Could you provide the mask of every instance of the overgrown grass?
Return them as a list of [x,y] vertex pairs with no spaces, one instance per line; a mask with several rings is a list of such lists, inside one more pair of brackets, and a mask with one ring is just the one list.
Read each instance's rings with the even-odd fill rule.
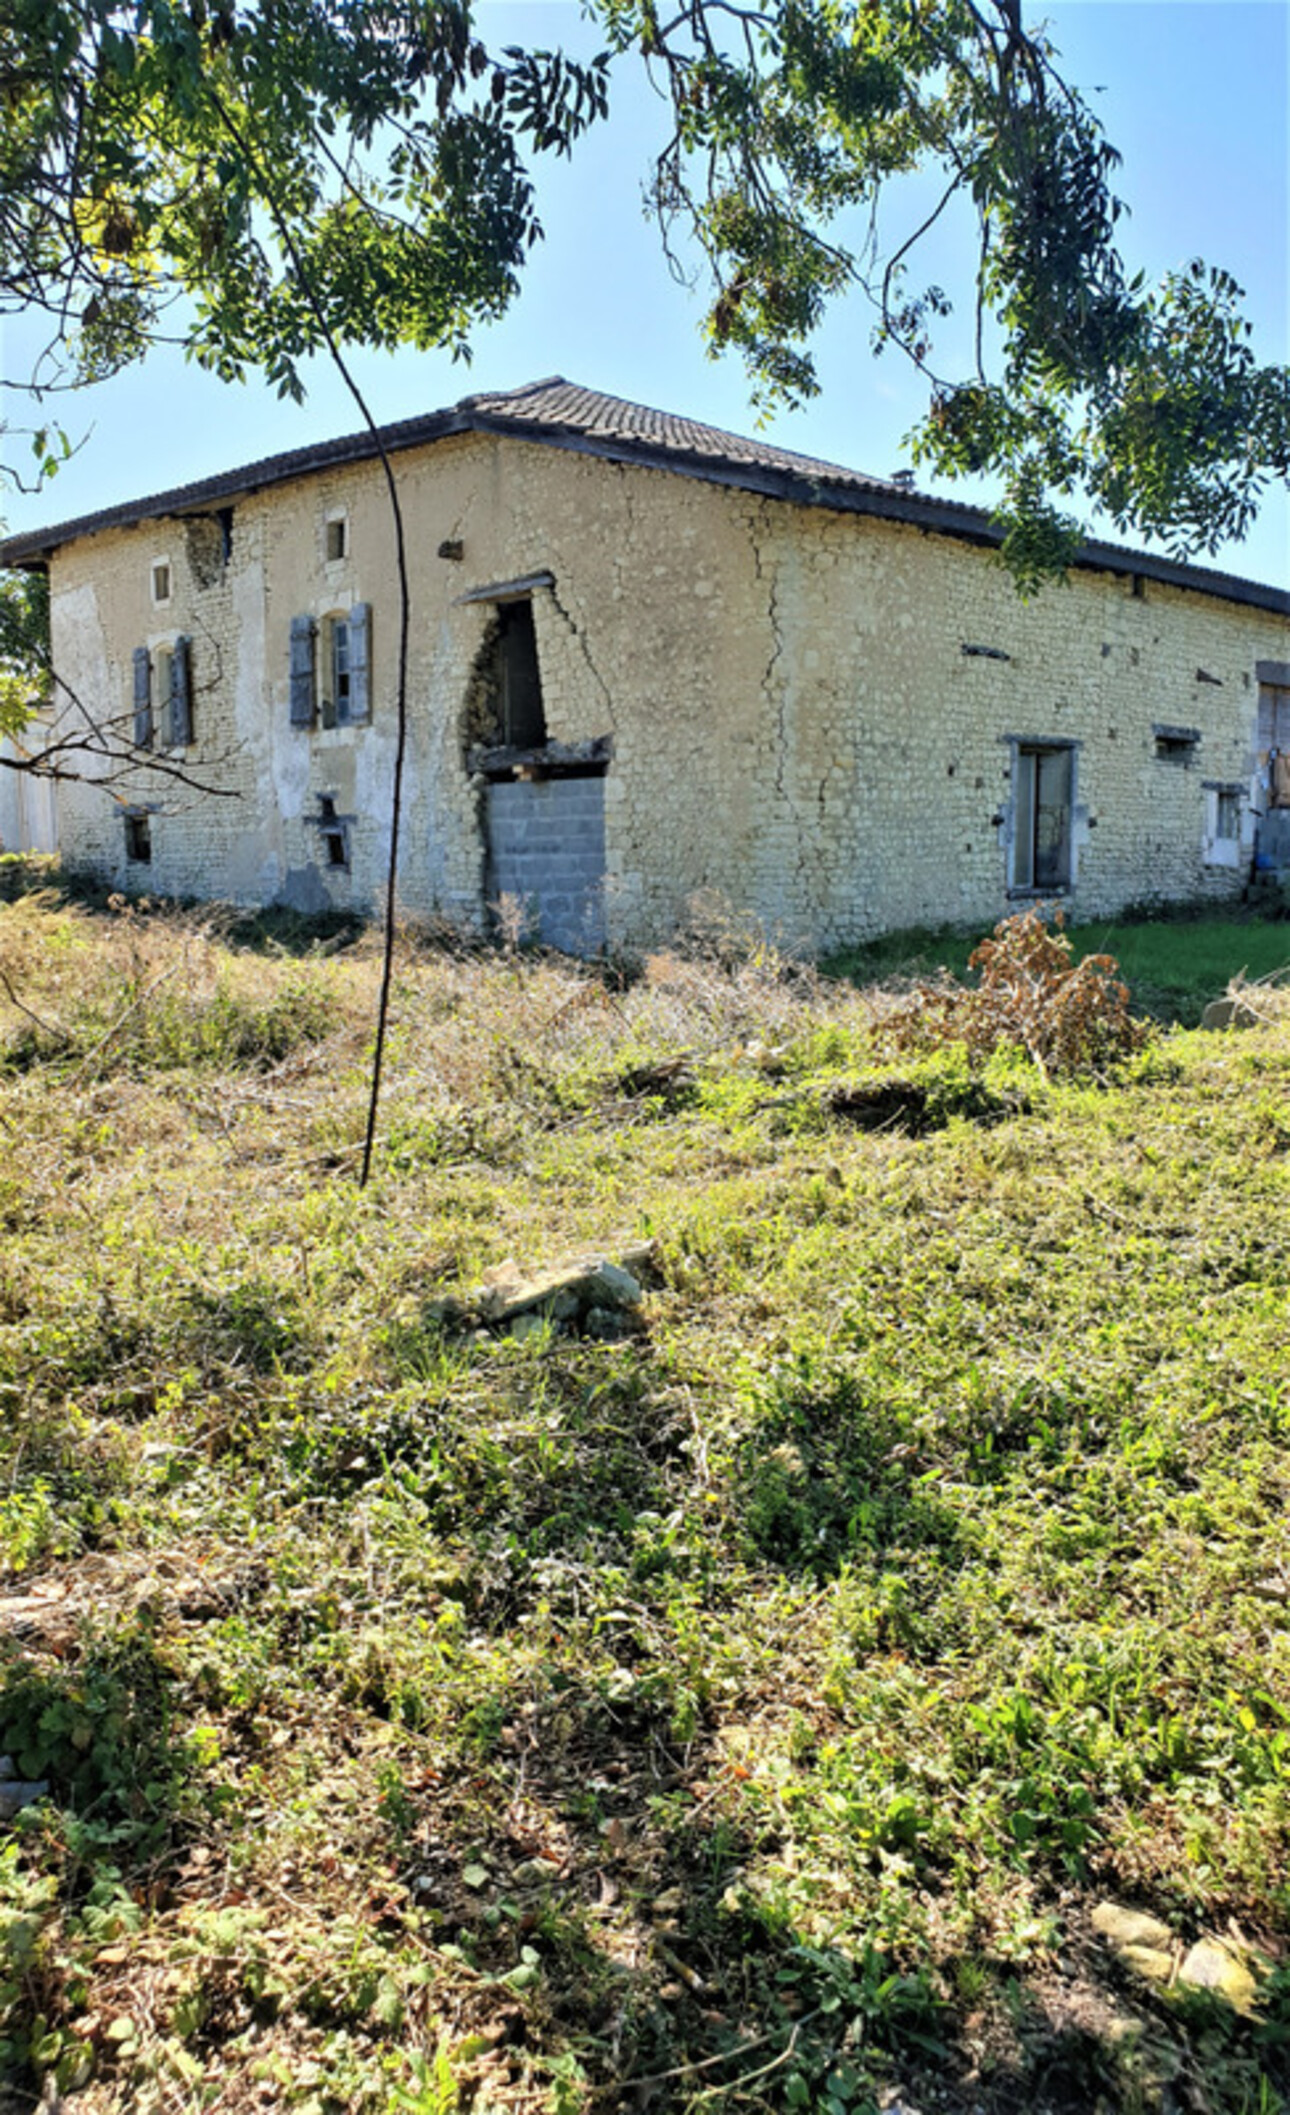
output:
[[[1112,2110],[1264,2115],[1288,2105],[1290,1792],[1290,1394],[1285,1357],[1290,1048],[1281,1029],[1225,1038],[1164,1032],[1107,1080],[1045,1078],[1016,1053],[883,1056],[884,996],[823,982],[752,944],[660,953],[629,986],[565,964],[403,945],[377,1182],[354,1188],[377,965],[370,944],[274,957],[200,915],[75,908],[35,896],[0,911],[0,1752],[50,1791],[0,1835],[0,2070],[33,2090],[50,2072],[83,2110],[542,2111],[756,2109]],[[614,1341],[450,1321],[486,1268],[646,1242],[653,1256],[636,1325]],[[1137,1974],[1096,1935],[1089,1912],[1103,1898],[1152,1912],[1186,1945],[1213,1931],[1259,1980],[1256,2013]]]

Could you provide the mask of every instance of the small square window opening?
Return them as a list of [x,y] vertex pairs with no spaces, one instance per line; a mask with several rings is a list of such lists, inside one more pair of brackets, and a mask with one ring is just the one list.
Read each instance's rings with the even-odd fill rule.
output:
[[1153,727],[1155,754],[1158,760],[1186,765],[1194,761],[1198,752],[1201,739],[1200,729],[1157,723]]
[[127,860],[132,863],[150,863],[152,854],[150,816],[145,812],[128,812],[125,817],[125,846]]
[[347,520],[343,517],[327,520],[325,527],[325,555],[327,562],[335,562],[347,556]]
[[169,603],[171,593],[171,573],[168,561],[158,561],[153,564],[151,573],[152,597],[155,604]]

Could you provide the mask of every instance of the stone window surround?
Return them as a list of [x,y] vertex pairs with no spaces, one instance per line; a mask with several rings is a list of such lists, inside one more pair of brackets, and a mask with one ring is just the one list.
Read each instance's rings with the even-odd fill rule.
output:
[[[1079,796],[1078,775],[1081,740],[1068,737],[1025,734],[1008,734],[1002,738],[1009,751],[1008,777],[1010,793],[1001,818],[1006,874],[1006,892],[1009,900],[1038,901],[1069,894],[1075,889],[1077,874],[1076,816]],[[1067,802],[1067,820],[1066,875],[1063,881],[1040,886],[1015,880],[1016,838],[1018,819],[1018,787],[1023,757],[1065,751],[1069,756],[1069,784]]]
[[[1252,843],[1253,813],[1250,806],[1248,785],[1237,781],[1205,781],[1202,787],[1205,806],[1201,864],[1212,867],[1237,868],[1241,865],[1242,851]],[[1235,830],[1221,828],[1223,821],[1236,822]]]
[[1186,768],[1196,761],[1202,738],[1201,730],[1195,727],[1153,721],[1152,730],[1155,758],[1160,761],[1176,764]]

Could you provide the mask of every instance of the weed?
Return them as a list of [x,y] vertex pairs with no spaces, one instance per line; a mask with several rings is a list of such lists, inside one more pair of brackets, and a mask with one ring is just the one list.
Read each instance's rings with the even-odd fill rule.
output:
[[57,1802],[139,1840],[150,1839],[170,1828],[188,1769],[184,1749],[173,1728],[175,1671],[146,1620],[141,1619],[90,1641],[74,1666],[43,1670],[15,1657],[0,1665],[0,1749],[13,1759],[21,1778],[49,1782]]
[[911,998],[887,1017],[883,1033],[898,1047],[924,1048],[959,1042],[976,1060],[1004,1047],[1024,1050],[1045,1075],[1100,1071],[1142,1049],[1150,1024],[1134,1019],[1129,1010],[1129,993],[1110,955],[1087,955],[1075,960],[1060,909],[1049,917],[1038,907],[1006,919],[971,954],[968,965],[979,974],[971,989],[950,980],[917,986]]

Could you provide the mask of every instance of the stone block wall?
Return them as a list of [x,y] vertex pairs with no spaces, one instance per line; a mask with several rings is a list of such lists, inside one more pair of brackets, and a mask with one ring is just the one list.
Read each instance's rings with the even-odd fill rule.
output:
[[[989,550],[913,527],[790,504],[688,477],[507,437],[456,436],[396,457],[412,564],[408,762],[399,871],[404,909],[478,926],[501,891],[550,898],[551,932],[570,933],[591,911],[579,858],[603,868],[599,915],[608,945],[650,944],[673,930],[695,892],[716,890],[792,943],[816,951],[905,924],[992,923],[1019,900],[1008,891],[1017,742],[1070,743],[1075,769],[1073,915],[1104,916],[1133,901],[1232,896],[1244,883],[1240,866],[1207,864],[1205,784],[1248,781],[1255,747],[1258,659],[1290,661],[1288,620],[1193,591],[1087,571],[1023,604]],[[190,637],[194,677],[193,741],[181,753],[154,751],[154,768],[65,789],[59,808],[63,855],[119,885],[158,893],[367,909],[379,904],[388,852],[398,646],[393,537],[379,466],[357,462],[238,500],[222,542],[188,521],[147,521],[63,546],[51,568],[60,723],[91,718],[118,737],[129,730],[133,650]],[[531,595],[548,736],[563,745],[610,738],[606,777],[491,788],[470,773],[466,698],[493,611],[480,589],[549,573]],[[371,608],[371,723],[331,729],[291,725],[291,618],[343,613],[360,602]],[[151,861],[127,857],[126,810],[148,811]],[[538,813],[551,813],[560,849],[525,837]],[[1161,754],[1158,724],[1194,732],[1184,751]],[[327,858],[327,815],[343,821],[345,864]],[[151,567],[165,558],[171,598],[155,606]],[[327,523],[345,520],[344,556],[328,558]],[[547,854],[575,876],[565,889]]]
[[604,890],[605,864],[604,780],[598,776],[555,778],[538,784],[519,781],[490,784],[487,796],[489,853],[488,892],[490,906],[509,900],[525,908],[531,921],[526,934],[551,947],[582,955],[599,953],[607,939]]

